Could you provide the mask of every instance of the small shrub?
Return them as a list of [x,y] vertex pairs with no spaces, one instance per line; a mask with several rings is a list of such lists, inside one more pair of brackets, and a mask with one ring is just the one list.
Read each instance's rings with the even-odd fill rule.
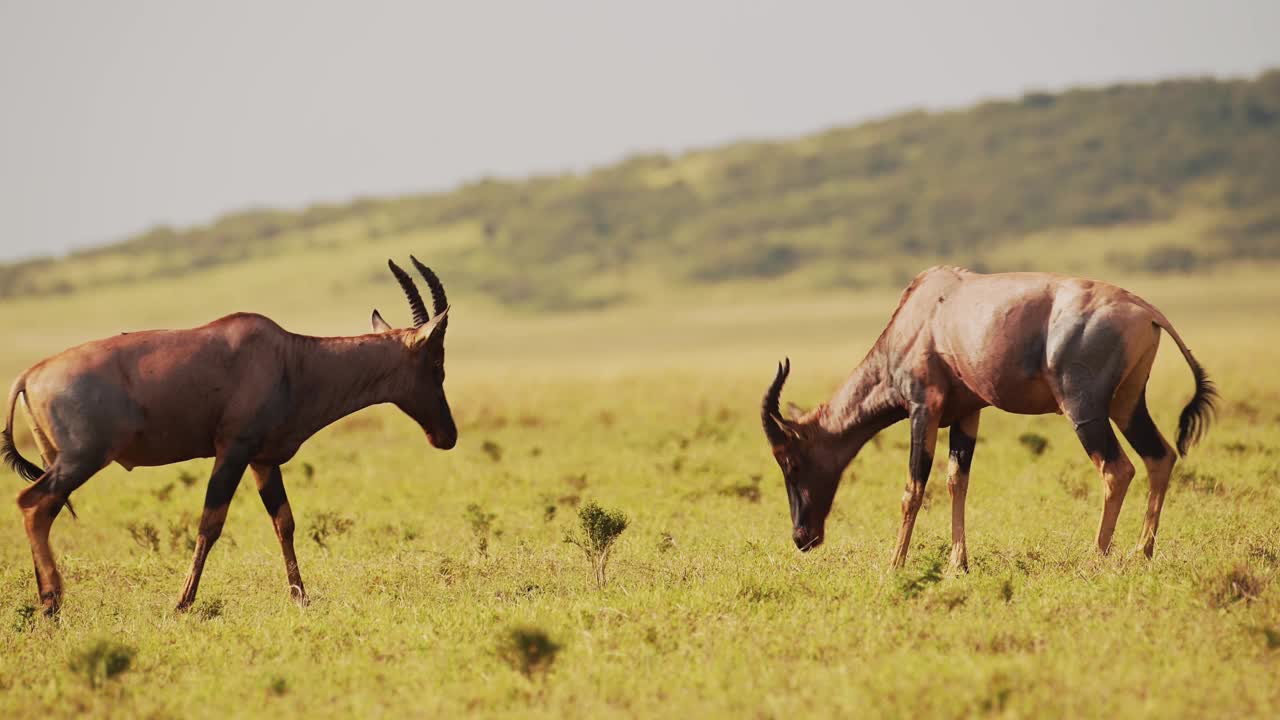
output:
[[752,503],[758,503],[762,495],[760,488],[762,476],[758,474],[751,474],[747,481],[731,484],[720,489],[720,494],[732,497],[738,497]]
[[1013,685],[1011,680],[1002,673],[997,673],[991,678],[985,695],[980,701],[979,706],[983,714],[999,714],[1003,713],[1013,692]]
[[69,664],[70,670],[84,678],[91,688],[97,688],[104,682],[112,679],[129,669],[136,652],[133,648],[110,640],[96,640],[86,649],[74,655]]
[[1242,442],[1234,441],[1222,445],[1223,449],[1233,454],[1242,455],[1249,451],[1251,447]]
[[1269,626],[1265,625],[1263,626],[1256,626],[1252,629],[1257,632],[1261,636],[1268,650],[1274,651],[1280,649],[1280,625],[1273,625]]
[[143,549],[152,552],[158,552],[160,537],[156,528],[149,522],[139,524],[131,522],[126,526],[134,542]]
[[175,483],[169,483],[161,488],[152,492],[159,502],[168,502],[175,487]]
[[497,462],[501,461],[503,451],[500,445],[491,440],[485,440],[480,448],[492,461]]
[[185,487],[190,487],[194,485],[198,479],[194,474],[187,470],[179,470],[177,477],[178,481]]
[[577,474],[568,474],[564,476],[565,482],[572,488],[580,492],[586,488],[587,484],[587,476],[584,472]]
[[1220,495],[1225,494],[1226,490],[1225,486],[1215,474],[1199,470],[1193,467],[1180,470],[1173,482],[1187,487],[1196,492],[1212,495]]
[[1034,456],[1040,456],[1047,450],[1049,443],[1048,439],[1043,436],[1036,433],[1027,432],[1019,436],[1018,440],[1023,446],[1027,447]]
[[1248,603],[1258,598],[1265,588],[1265,581],[1251,572],[1247,565],[1237,564],[1227,571],[1209,579],[1205,584],[1205,590],[1209,606],[1213,608],[1224,608],[1241,601]]
[[1141,259],[1142,269],[1155,274],[1182,273],[1191,273],[1209,264],[1200,254],[1189,248],[1166,244],[1151,249],[1144,254]]
[[1264,541],[1250,542],[1249,551],[1250,557],[1256,558],[1270,567],[1275,567],[1280,566],[1280,552],[1275,548],[1270,546]]
[[973,644],[974,650],[981,653],[994,654],[1037,653],[1040,649],[1040,642],[1035,636],[1024,631],[1017,631],[1005,629],[998,631],[990,637],[978,639]]
[[272,696],[279,697],[286,695],[289,691],[289,687],[287,679],[282,676],[273,676],[269,682],[267,688],[267,693]]
[[465,517],[471,529],[477,552],[483,557],[489,557],[487,553],[493,522],[496,518],[495,514],[486,512],[479,504],[474,503],[467,505]]
[[580,548],[592,566],[597,586],[603,588],[606,583],[606,567],[613,545],[629,523],[628,517],[620,511],[607,511],[594,502],[590,502],[579,510],[580,534],[566,532],[564,541]]
[[1000,596],[1006,604],[1011,602],[1014,596],[1014,586],[1012,576],[1008,576],[1002,581],[1000,589]]
[[304,478],[309,482],[313,480],[316,472],[314,465],[309,462],[303,462],[301,465],[301,470]]
[[658,552],[668,552],[676,548],[676,543],[672,534],[668,532],[663,532],[657,545]]
[[1091,484],[1088,478],[1079,474],[1075,470],[1069,469],[1064,469],[1058,476],[1058,482],[1069,495],[1078,500],[1084,500],[1088,498],[1090,490]]
[[345,534],[354,523],[354,520],[343,517],[335,512],[324,512],[315,516],[311,522],[311,528],[308,534],[321,548],[328,549],[327,540],[331,535],[335,537]]
[[451,585],[465,575],[465,568],[458,563],[447,557],[441,559],[436,568],[436,574],[445,585]]
[[516,627],[505,632],[499,639],[496,654],[514,670],[522,674],[528,679],[545,676],[553,664],[561,646],[552,640],[544,630],[530,627]]
[[169,535],[169,543],[171,550],[177,552],[181,551],[190,552],[194,551],[195,545],[195,538],[192,532],[190,523],[184,518],[169,521],[168,529]]
[[780,602],[786,600],[792,593],[780,586],[749,579],[741,584],[737,594],[739,598],[751,603],[757,603]]
[[203,620],[210,620],[221,616],[225,606],[224,601],[220,598],[215,598],[199,605],[195,614]]
[[11,629],[17,633],[22,633],[34,628],[37,607],[26,602],[15,609],[15,617],[11,625]]

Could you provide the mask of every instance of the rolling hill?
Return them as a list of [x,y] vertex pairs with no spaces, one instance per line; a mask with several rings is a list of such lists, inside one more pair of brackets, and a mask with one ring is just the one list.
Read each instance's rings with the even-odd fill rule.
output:
[[[583,174],[474,182],[447,193],[354,201],[293,211],[262,209],[232,213],[206,226],[179,229],[159,227],[123,241],[59,258],[40,259],[0,266],[0,300],[56,294],[198,274],[263,259],[305,254],[312,263],[332,254],[324,279],[336,284],[383,281],[382,259],[393,248],[411,247],[459,287],[511,308],[560,310],[602,307],[668,289],[761,280],[811,288],[849,288],[900,283],[925,264],[945,261],[992,269],[1040,267],[1085,273],[1107,266],[1135,272],[1191,271],[1230,261],[1280,259],[1280,75],[1279,69],[1248,80],[1190,79],[1026,95],[947,112],[913,112],[784,141],[746,142],[676,156],[642,155]],[[369,247],[367,264],[351,263],[352,249]]]

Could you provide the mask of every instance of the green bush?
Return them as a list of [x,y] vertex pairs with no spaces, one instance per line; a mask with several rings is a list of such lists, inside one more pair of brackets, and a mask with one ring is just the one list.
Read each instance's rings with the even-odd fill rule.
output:
[[110,640],[102,639],[94,642],[87,648],[73,655],[68,667],[75,673],[85,679],[89,686],[96,689],[105,682],[115,678],[129,669],[136,652],[132,647]]
[[581,528],[578,533],[566,532],[564,541],[580,548],[591,564],[597,586],[603,588],[607,582],[606,573],[607,563],[615,542],[629,524],[629,518],[622,512],[605,510],[593,501],[581,507],[578,513]]
[[550,669],[561,649],[560,645],[552,640],[544,630],[531,627],[515,627],[503,633],[499,640],[496,654],[512,668],[531,680],[537,677],[543,677]]

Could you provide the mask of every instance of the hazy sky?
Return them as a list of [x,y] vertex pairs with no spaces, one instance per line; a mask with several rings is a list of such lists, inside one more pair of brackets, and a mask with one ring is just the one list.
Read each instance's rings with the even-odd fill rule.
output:
[[1280,3],[1275,0],[1004,2],[752,2],[745,0],[530,2],[232,2],[0,0],[0,259],[49,253],[116,240],[157,223],[184,225],[208,221],[223,211],[258,205],[294,207],[367,195],[436,190],[485,175],[514,175],[590,167],[642,150],[680,150],[747,137],[791,135],[913,107],[952,106],[1033,89],[1194,74],[1246,76],[1280,64]]

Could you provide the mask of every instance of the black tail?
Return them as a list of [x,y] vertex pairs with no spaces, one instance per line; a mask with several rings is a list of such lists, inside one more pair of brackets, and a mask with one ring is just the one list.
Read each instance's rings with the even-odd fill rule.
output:
[[1207,430],[1216,409],[1216,402],[1219,397],[1215,385],[1203,368],[1186,353],[1195,381],[1196,388],[1193,397],[1182,411],[1179,420],[1177,442],[1177,448],[1180,455],[1185,456],[1191,446],[1198,442]]
[[34,482],[40,478],[44,471],[33,463],[23,458],[17,450],[13,440],[13,423],[18,396],[25,391],[25,373],[13,383],[10,391],[6,408],[7,412],[3,427],[0,431],[0,456],[8,466],[29,482]]
[[45,472],[39,467],[22,456],[18,451],[14,443],[11,430],[7,429],[0,435],[0,455],[6,465],[16,472],[28,482],[36,482]]
[[[18,396],[25,391],[25,374],[16,380],[12,387],[8,398],[7,411],[3,428],[0,428],[0,459],[13,470],[28,482],[37,482],[44,474],[44,470],[22,456],[17,449],[13,439],[13,422]],[[63,502],[74,519],[78,517],[68,497]]]
[[1134,295],[1130,297],[1152,313],[1154,324],[1168,333],[1177,345],[1193,374],[1195,385],[1195,393],[1180,415],[1177,440],[1178,455],[1185,456],[1192,445],[1198,442],[1207,431],[1216,409],[1215,405],[1219,396],[1215,385],[1208,377],[1207,373],[1194,357],[1186,344],[1167,318],[1158,309]]

